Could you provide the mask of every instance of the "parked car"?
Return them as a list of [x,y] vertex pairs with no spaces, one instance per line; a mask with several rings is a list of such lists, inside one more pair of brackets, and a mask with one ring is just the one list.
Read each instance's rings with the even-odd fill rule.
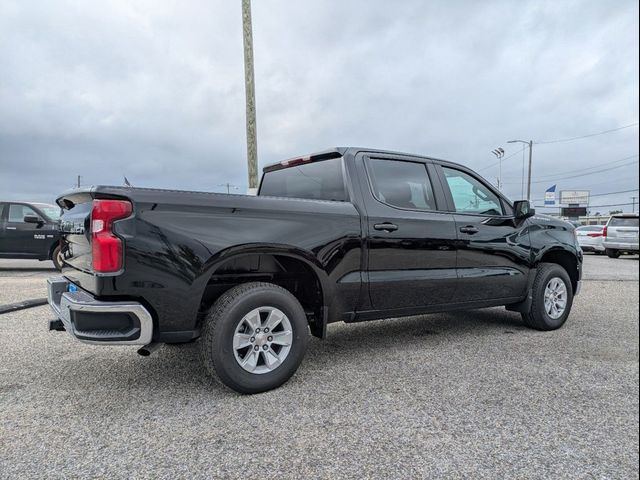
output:
[[575,233],[579,244],[583,252],[593,252],[599,254],[605,254],[605,248],[603,243],[604,239],[603,231],[605,227],[601,225],[590,225],[588,226],[583,226],[576,228]]
[[606,250],[606,254],[611,258],[617,258],[623,253],[639,254],[639,215],[634,213],[623,213],[612,215],[604,229],[604,246]]
[[62,264],[60,252],[58,223],[61,210],[59,206],[41,203],[7,201],[0,203],[0,258],[23,259],[52,260],[56,269],[61,270]]
[[125,344],[145,345],[138,352],[147,356],[161,342],[174,344],[199,339],[205,369],[239,392],[254,393],[278,387],[293,375],[305,354],[309,332],[324,339],[329,322],[354,322],[463,309],[502,306],[520,313],[528,327],[549,331],[564,325],[580,287],[582,254],[570,223],[536,214],[527,201],[510,202],[486,180],[462,165],[421,156],[354,148],[339,148],[266,166],[257,196],[249,196],[109,186],[98,186],[62,194],[57,201],[62,208],[64,275],[48,280],[49,302],[58,318],[50,321],[50,330],[65,330],[81,341],[102,345]]

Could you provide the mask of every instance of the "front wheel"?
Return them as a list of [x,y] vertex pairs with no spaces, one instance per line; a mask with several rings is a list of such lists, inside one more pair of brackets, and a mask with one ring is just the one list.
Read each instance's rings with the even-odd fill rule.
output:
[[308,327],[305,313],[297,299],[288,291],[274,284],[253,282],[234,287],[223,294],[216,302],[206,317],[200,342],[203,362],[208,372],[218,377],[227,386],[238,392],[249,394],[263,392],[280,386],[294,374],[301,362],[306,350],[308,339]]
[[568,274],[564,268],[557,264],[549,263],[541,263],[538,268],[532,289],[532,303],[529,311],[522,314],[524,322],[531,328],[546,331],[560,328],[569,316],[572,305],[573,297],[572,285]]
[[609,258],[619,258],[621,254],[619,250],[610,249],[606,249],[606,253]]

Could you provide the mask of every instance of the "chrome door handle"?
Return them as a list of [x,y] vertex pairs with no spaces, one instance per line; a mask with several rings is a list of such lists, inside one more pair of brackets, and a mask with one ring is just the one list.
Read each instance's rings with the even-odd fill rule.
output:
[[460,232],[472,235],[473,234],[477,233],[479,231],[478,228],[475,227],[471,225],[466,226],[459,229],[461,231]]
[[15,230],[18,228],[16,227],[6,227],[7,230]]
[[394,224],[388,222],[384,222],[384,223],[375,224],[374,227],[375,230],[390,232],[398,230],[398,226]]

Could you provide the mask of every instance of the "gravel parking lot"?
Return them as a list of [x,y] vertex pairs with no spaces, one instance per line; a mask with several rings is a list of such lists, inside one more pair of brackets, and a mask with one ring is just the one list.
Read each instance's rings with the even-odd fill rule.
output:
[[[563,330],[543,333],[523,328],[519,315],[499,308],[345,325],[331,324],[327,341],[312,338],[303,364],[291,381],[276,391],[243,397],[212,382],[200,366],[197,345],[165,346],[149,358],[137,356],[134,347],[103,347],[80,344],[64,333],[47,332],[48,306],[0,315],[0,478],[124,477],[293,478],[407,478],[450,477],[497,478],[638,478],[638,256],[614,260],[590,255],[585,260],[585,285]],[[44,278],[55,273],[48,263],[0,261],[0,305],[45,294]]]

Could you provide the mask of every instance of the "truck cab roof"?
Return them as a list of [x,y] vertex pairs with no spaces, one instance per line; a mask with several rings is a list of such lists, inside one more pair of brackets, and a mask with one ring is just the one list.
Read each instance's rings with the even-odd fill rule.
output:
[[296,165],[296,164],[341,157],[348,154],[353,155],[362,152],[384,155],[390,155],[406,157],[411,157],[424,160],[431,160],[452,165],[463,166],[454,162],[427,156],[403,152],[396,151],[362,147],[352,147],[335,147],[309,154],[290,158],[279,162],[275,162],[267,165],[263,168],[263,172],[272,171],[278,169]]

